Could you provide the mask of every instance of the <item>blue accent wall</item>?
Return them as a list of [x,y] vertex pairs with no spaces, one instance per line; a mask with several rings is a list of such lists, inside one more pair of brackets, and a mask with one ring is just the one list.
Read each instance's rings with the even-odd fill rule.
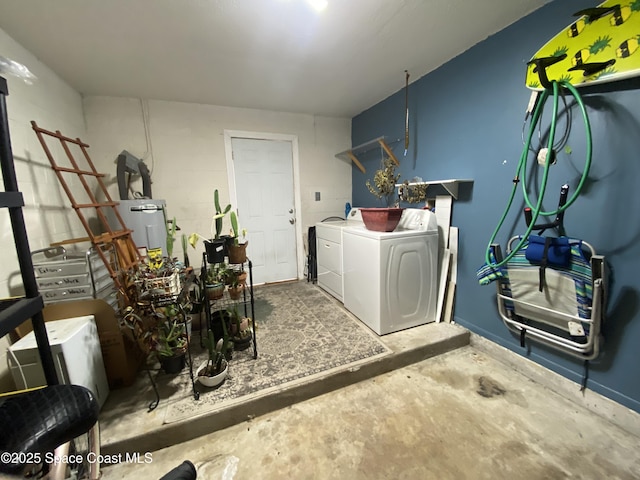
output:
[[[506,205],[523,146],[522,129],[530,92],[524,85],[526,63],[541,46],[575,19],[572,13],[593,6],[598,2],[582,0],[556,0],[478,44],[431,73],[412,83],[409,88],[410,140],[408,152],[404,155],[405,97],[403,72],[398,72],[399,92],[353,118],[352,145],[358,145],[384,135],[400,160],[401,180],[419,176],[426,180],[457,178],[474,179],[474,184],[461,187],[460,199],[454,202],[452,224],[460,228],[457,290],[455,309],[456,322],[577,382],[582,380],[584,366],[582,361],[530,342],[524,350],[518,340],[504,325],[497,314],[495,284],[480,287],[474,272],[483,264],[486,247]],[[635,79],[580,89],[590,120],[593,139],[593,161],[589,176],[581,195],[565,214],[566,235],[585,240],[606,256],[610,269],[610,286],[604,333],[604,349],[599,358],[589,363],[588,387],[640,413],[640,80]],[[579,111],[568,97],[572,118],[567,150],[560,148],[557,164],[551,168],[544,208],[549,211],[557,207],[560,186],[566,182],[574,193],[583,169],[586,149],[583,121]],[[375,148],[359,157],[368,171],[364,174],[354,168],[352,200],[354,206],[379,206],[378,200],[367,191],[365,183],[380,165],[381,152]],[[512,210],[496,240],[503,246],[510,236],[524,232],[523,197],[519,188]],[[532,165],[529,191],[536,200],[541,169]],[[549,101],[542,123],[542,137],[549,125],[551,106]],[[558,138],[562,135],[567,121],[564,114],[558,122]],[[434,188],[432,194],[444,193]]]

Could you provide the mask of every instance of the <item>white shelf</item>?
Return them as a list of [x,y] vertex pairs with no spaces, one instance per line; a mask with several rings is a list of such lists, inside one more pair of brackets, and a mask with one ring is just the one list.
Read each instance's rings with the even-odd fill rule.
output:
[[[458,188],[460,183],[473,183],[474,179],[448,179],[444,180],[425,181],[419,182],[412,182],[408,183],[408,186],[433,185],[439,185],[443,187],[453,198],[457,200],[458,196]],[[400,183],[395,185],[397,189],[398,188],[406,184]]]
[[397,165],[399,166],[399,161],[385,140],[385,136],[381,136],[372,140],[354,147],[348,150],[346,150],[335,155],[336,158],[347,160],[353,162],[362,173],[366,173],[366,170],[356,156],[377,148],[382,148],[393,161]]

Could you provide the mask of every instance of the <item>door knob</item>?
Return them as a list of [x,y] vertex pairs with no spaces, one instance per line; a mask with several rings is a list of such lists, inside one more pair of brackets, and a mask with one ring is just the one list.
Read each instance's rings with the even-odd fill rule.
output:
[[294,218],[290,218],[289,221],[289,223],[293,225],[295,223],[295,219]]
[[294,209],[292,208],[290,208],[288,213],[293,214],[294,213]]

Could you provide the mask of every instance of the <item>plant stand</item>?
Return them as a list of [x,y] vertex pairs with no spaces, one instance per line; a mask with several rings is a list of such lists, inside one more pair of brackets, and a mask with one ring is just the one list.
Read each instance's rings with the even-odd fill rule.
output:
[[[239,299],[232,299],[229,294],[228,290],[225,290],[222,298],[215,300],[207,300],[205,295],[205,302],[204,306],[207,319],[205,329],[212,328],[213,318],[213,312],[217,310],[224,310],[230,307],[237,307],[243,311],[245,316],[251,318],[253,322],[252,329],[251,342],[253,345],[253,359],[257,359],[257,347],[255,322],[254,299],[252,268],[252,264],[251,260],[247,260],[248,274],[248,280],[243,289]],[[204,284],[209,266],[206,253],[204,253],[200,275],[200,287],[204,293],[205,288]],[[200,341],[201,347],[205,347],[202,341],[203,335],[203,327],[201,321],[200,330]],[[238,264],[244,268],[244,264]]]
[[[184,282],[177,295],[173,295],[173,290],[167,292],[165,296],[158,298],[152,300],[156,306],[166,306],[170,304],[177,304],[182,314],[184,331],[188,333],[189,329],[187,322],[187,314],[183,309],[179,299],[187,295],[194,278],[193,270],[189,268],[187,277]],[[191,347],[190,336],[186,334],[187,347],[185,360],[189,368],[189,372],[194,400],[199,400],[199,391],[196,389],[192,355],[191,354]],[[153,411],[159,403],[160,398],[156,383],[147,366],[147,372],[155,394],[155,399],[149,405],[148,412]]]

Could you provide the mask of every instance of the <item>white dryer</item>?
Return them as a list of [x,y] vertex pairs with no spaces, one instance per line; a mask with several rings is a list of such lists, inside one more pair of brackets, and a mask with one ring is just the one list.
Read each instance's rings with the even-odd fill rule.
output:
[[344,306],[377,334],[382,335],[435,321],[437,300],[438,231],[435,214],[427,210],[406,208],[397,227],[393,232],[380,232],[367,230],[365,226],[346,226],[342,231]]
[[343,300],[343,280],[342,276],[343,268],[342,239],[342,230],[346,227],[352,225],[363,225],[361,213],[358,208],[352,208],[349,213],[346,220],[329,220],[316,223],[316,244],[317,266],[317,277],[318,285],[337,299],[342,302]]

